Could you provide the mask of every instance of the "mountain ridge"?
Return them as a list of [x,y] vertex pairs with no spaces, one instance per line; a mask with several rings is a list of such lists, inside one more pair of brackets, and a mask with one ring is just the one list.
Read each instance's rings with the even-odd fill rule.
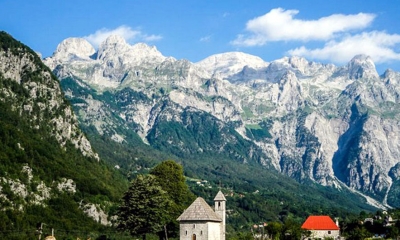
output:
[[[148,100],[132,98],[123,109],[113,108],[122,126],[126,123],[136,123],[134,132],[152,146],[169,151],[175,146],[181,146],[173,152],[186,157],[186,151],[201,155],[203,149],[212,149],[213,140],[219,148],[211,151],[223,152],[245,163],[255,162],[265,167],[272,166],[278,171],[301,182],[309,179],[325,186],[336,186],[340,182],[389,206],[398,204],[396,192],[398,181],[397,168],[398,144],[388,139],[400,135],[397,122],[400,116],[396,110],[400,89],[397,84],[399,75],[388,70],[381,77],[377,74],[375,66],[369,57],[361,55],[354,57],[347,65],[339,67],[331,64],[320,64],[297,57],[284,58],[267,63],[256,57],[240,53],[217,54],[197,63],[162,56],[158,51],[154,53],[131,55],[131,46],[120,39],[116,42],[125,50],[121,53],[112,46],[107,49],[113,57],[84,60],[73,58],[55,66],[55,62],[59,61],[55,55],[43,60],[61,80],[68,78],[78,83],[83,82],[100,93],[111,90],[111,95],[127,88],[144,95]],[[197,136],[200,132],[196,123],[189,122],[184,117],[196,114],[215,117],[221,131],[226,126],[236,132],[229,131],[209,140],[209,145],[204,145]],[[80,116],[81,122],[95,126],[99,133],[106,130],[118,134],[111,118],[94,124],[91,118]],[[70,98],[82,101],[77,108],[88,109],[93,103],[86,101],[88,96],[74,96]],[[152,136],[167,131],[172,135],[160,141]],[[218,140],[226,138],[226,144],[217,144]],[[103,100],[98,103],[108,105]],[[377,130],[375,126],[385,126]],[[233,137],[237,133],[240,138]]]

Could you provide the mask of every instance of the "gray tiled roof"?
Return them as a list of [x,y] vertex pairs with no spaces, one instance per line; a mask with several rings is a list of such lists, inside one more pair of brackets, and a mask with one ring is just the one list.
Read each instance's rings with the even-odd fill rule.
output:
[[222,220],[213,210],[206,202],[203,198],[199,197],[179,216],[180,217],[176,220],[181,221],[206,221],[221,222]]
[[224,195],[221,191],[219,191],[214,199],[214,201],[226,201],[226,199]]

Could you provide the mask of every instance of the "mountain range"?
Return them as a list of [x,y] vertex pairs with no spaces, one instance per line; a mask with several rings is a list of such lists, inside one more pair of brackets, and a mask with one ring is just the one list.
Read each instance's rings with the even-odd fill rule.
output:
[[[399,121],[400,73],[389,70],[379,75],[371,58],[364,55],[355,56],[345,67],[313,62],[300,57],[285,57],[268,63],[258,57],[239,52],[232,52],[213,55],[197,63],[163,56],[155,47],[141,43],[130,45],[120,36],[110,36],[96,49],[83,38],[68,38],[60,43],[53,55],[42,60],[60,80],[62,90],[71,103],[83,130],[98,142],[107,142],[116,148],[126,145],[132,146],[141,145],[178,158],[188,165],[212,165],[223,159],[239,164],[255,166],[261,169],[258,178],[263,178],[263,172],[275,171],[294,179],[300,183],[312,183],[341,191],[350,191],[365,198],[368,203],[379,208],[400,207],[400,125]],[[111,153],[108,159],[122,170],[131,171],[132,159],[116,160]],[[100,156],[108,154],[104,147],[98,151]]]

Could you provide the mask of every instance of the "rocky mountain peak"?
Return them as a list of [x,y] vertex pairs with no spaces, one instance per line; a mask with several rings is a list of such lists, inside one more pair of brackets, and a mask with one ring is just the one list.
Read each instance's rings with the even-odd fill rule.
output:
[[376,68],[372,58],[366,55],[360,54],[361,55],[356,55],[347,65],[348,72],[349,76],[350,79],[371,78],[378,78],[379,76],[376,70]]
[[134,51],[136,56],[151,58],[158,58],[165,59],[161,52],[159,52],[155,46],[150,46],[144,43],[137,43],[132,46],[132,50]]
[[101,45],[105,46],[120,45],[125,45],[127,44],[125,40],[122,36],[116,35],[110,35]]
[[45,63],[51,68],[53,68],[59,64],[74,60],[75,59],[90,60],[90,58],[96,51],[92,45],[86,40],[82,38],[67,38],[58,45],[56,50],[51,57],[45,59]]
[[319,77],[320,80],[328,78],[330,74],[337,68],[333,65],[326,65],[319,63],[311,62],[304,58],[296,56],[286,57],[272,61],[266,70],[267,74],[269,80],[275,82],[288,70],[293,71],[299,79],[300,78],[309,77],[317,75],[321,76],[326,75],[325,77]]
[[123,37],[116,35],[110,35],[106,40],[101,43],[98,50],[97,57],[99,59],[104,59],[109,57],[113,58],[117,55],[121,55],[125,53],[130,51],[130,45],[126,43],[125,39]]
[[63,40],[58,46],[54,54],[58,59],[68,59],[68,61],[71,57],[75,57],[84,58],[82,59],[88,58],[95,53],[95,50],[91,44],[86,40],[82,38],[68,38],[64,40]]
[[288,62],[293,68],[298,69],[302,72],[305,72],[305,68],[309,65],[309,63],[305,58],[301,57],[293,56],[288,59]]
[[394,85],[398,85],[400,77],[400,73],[398,72],[394,72],[393,70],[389,69],[387,70],[386,70],[382,76],[382,78],[385,82],[387,84]]
[[206,58],[196,63],[196,65],[208,71],[211,76],[217,74],[223,78],[229,78],[229,76],[236,74],[240,72],[245,68],[258,69],[267,67],[268,63],[263,60],[259,57],[248,54],[241,52],[228,52],[226,53],[216,54]]
[[155,47],[151,47],[144,43],[138,43],[134,45],[127,43],[123,37],[115,35],[110,35],[100,46],[97,55],[97,59],[101,60],[106,61],[118,62],[122,64],[129,63],[136,63],[150,60],[154,62],[162,62],[165,58]]
[[391,79],[398,78],[400,77],[400,73],[398,72],[396,72],[390,69],[387,69],[382,76],[382,78],[387,79]]

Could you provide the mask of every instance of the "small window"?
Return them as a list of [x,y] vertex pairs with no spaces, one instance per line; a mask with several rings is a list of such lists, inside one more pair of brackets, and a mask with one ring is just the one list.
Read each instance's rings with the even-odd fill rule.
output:
[[328,234],[331,234],[331,231],[328,231]]
[[185,233],[186,237],[188,233],[186,230]]
[[203,231],[202,232],[201,230],[200,235],[203,235]]
[[196,228],[196,224],[193,224],[193,228],[195,229]]

